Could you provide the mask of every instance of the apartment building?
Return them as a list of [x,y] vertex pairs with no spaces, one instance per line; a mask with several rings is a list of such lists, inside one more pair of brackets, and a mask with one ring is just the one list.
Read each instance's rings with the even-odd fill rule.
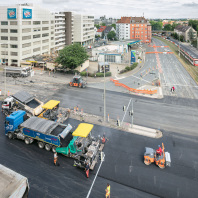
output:
[[121,19],[117,21],[116,26],[116,34],[118,39],[120,40],[129,39],[140,40],[145,43],[150,43],[151,41],[151,26],[148,20],[147,20],[143,17],[121,17]]
[[73,41],[82,45],[83,46],[87,46],[93,43],[95,39],[94,24],[94,16],[83,15],[79,14],[74,14],[74,18],[73,16],[74,22],[73,30],[74,34]]
[[66,45],[70,45],[73,44],[74,38],[74,14],[71,12],[64,12],[65,16],[65,37]]
[[55,50],[58,51],[64,48],[66,44],[66,30],[65,17],[65,13],[63,12],[58,12],[60,13],[55,13],[55,37],[54,35],[55,43]]
[[0,44],[0,56],[1,62],[10,65],[20,66],[20,62],[23,60],[28,59],[33,56],[39,55],[45,53],[49,53],[54,48],[55,44],[54,39],[55,24],[55,19],[54,15],[47,10],[39,7],[39,6],[31,4],[16,4],[18,5],[6,6],[0,6]]

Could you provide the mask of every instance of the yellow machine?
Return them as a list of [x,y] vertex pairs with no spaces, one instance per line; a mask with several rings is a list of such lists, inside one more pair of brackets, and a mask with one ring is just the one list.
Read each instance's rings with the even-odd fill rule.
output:
[[42,106],[43,110],[41,114],[37,117],[45,119],[50,120],[61,122],[65,121],[69,116],[70,110],[67,108],[63,109],[65,108],[60,108],[59,105],[60,101],[55,100],[51,100],[49,101]]

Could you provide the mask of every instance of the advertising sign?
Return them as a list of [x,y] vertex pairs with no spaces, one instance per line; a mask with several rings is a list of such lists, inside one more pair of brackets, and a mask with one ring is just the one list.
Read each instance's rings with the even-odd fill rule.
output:
[[7,18],[10,19],[16,19],[16,8],[7,8]]
[[32,9],[29,9],[23,8],[23,19],[32,19]]

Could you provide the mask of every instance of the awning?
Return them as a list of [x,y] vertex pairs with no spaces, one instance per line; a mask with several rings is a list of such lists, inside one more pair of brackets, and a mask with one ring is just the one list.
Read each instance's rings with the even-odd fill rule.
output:
[[42,108],[47,109],[52,109],[57,106],[60,102],[61,101],[51,100],[49,101],[45,104],[42,106]]
[[85,123],[81,123],[81,125],[80,123],[76,130],[71,134],[74,136],[86,137],[85,138],[88,136],[92,129],[94,125]]

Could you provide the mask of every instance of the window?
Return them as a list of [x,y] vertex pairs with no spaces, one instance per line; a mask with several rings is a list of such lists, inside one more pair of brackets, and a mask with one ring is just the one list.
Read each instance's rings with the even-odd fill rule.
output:
[[18,37],[10,37],[10,40],[13,41],[17,41],[18,39]]
[[22,45],[22,48],[30,47],[31,45],[31,43],[26,43]]
[[10,33],[17,33],[19,31],[16,29],[10,29]]
[[34,32],[39,31],[40,31],[40,28],[34,28],[33,30]]
[[18,56],[18,52],[10,52],[10,55],[13,56]]
[[22,40],[26,40],[31,39],[31,35],[27,36],[23,36],[22,39]]
[[8,44],[1,44],[0,48],[1,47],[2,48],[8,48]]
[[54,24],[54,21],[51,21],[51,24]]
[[22,25],[31,25],[31,21],[22,21]]
[[31,50],[25,50],[27,51],[23,51],[22,54],[22,55],[26,55],[31,53]]
[[40,38],[41,35],[39,34],[35,35],[33,35],[34,40],[36,38]]
[[8,37],[4,36],[1,36],[1,40],[8,40]]
[[12,60],[14,59],[10,60],[13,62],[11,63],[17,63],[19,61],[17,60]]
[[11,48],[18,48],[18,45],[10,45]]
[[8,25],[8,21],[1,21],[1,25]]
[[8,33],[8,29],[1,29],[1,33]]
[[43,45],[42,50],[49,49],[49,45],[45,46],[44,47]]
[[33,25],[39,25],[40,23],[40,21],[33,21]]
[[31,28],[25,28],[27,29],[22,29],[22,33],[27,33],[31,32]]
[[42,34],[42,37],[46,37],[49,36],[49,33],[44,33],[46,34]]
[[42,24],[49,24],[49,21],[42,21]]
[[17,21],[10,21],[10,25],[17,25]]
[[43,31],[48,30],[49,30],[49,27],[43,27],[42,29]]
[[54,32],[51,32],[51,34],[54,34]]
[[42,43],[46,43],[49,42],[49,39],[45,39],[47,40],[43,40]]
[[40,41],[37,41],[33,42],[33,45],[40,45],[41,42]]
[[40,47],[33,49],[33,53],[34,52],[40,51]]
[[8,51],[1,51],[1,55],[8,55]]

